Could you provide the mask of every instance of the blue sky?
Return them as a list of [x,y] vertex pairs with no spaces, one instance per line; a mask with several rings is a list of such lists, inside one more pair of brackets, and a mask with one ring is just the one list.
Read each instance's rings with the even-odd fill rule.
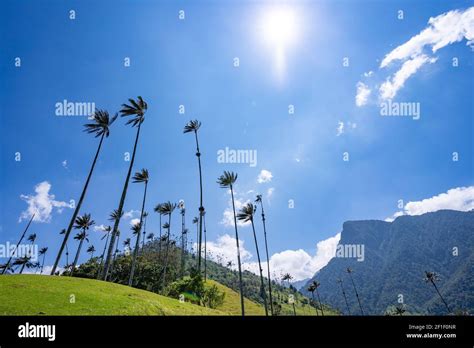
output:
[[[202,122],[200,133],[204,181],[204,203],[207,212],[208,238],[217,249],[226,247],[217,237],[234,233],[223,221],[230,196],[215,183],[222,170],[238,171],[237,198],[243,203],[259,192],[265,194],[270,254],[300,250],[314,257],[317,243],[339,233],[345,220],[384,219],[399,211],[398,199],[408,203],[430,198],[454,188],[473,186],[473,53],[463,37],[431,53],[429,45],[423,48],[436,62],[424,64],[397,91],[393,101],[419,103],[422,112],[419,121],[408,117],[381,117],[377,92],[381,84],[396,73],[408,56],[393,61],[386,69],[379,66],[386,55],[428,27],[428,19],[456,9],[463,11],[472,6],[472,1],[292,1],[288,3],[256,1],[45,1],[5,1],[0,20],[2,49],[0,59],[2,80],[1,113],[0,242],[15,242],[27,222],[18,218],[29,207],[21,195],[34,195],[35,186],[47,180],[57,203],[78,199],[98,141],[81,130],[86,117],[56,117],[55,104],[64,100],[75,102],[92,102],[114,114],[129,97],[143,96],[149,106],[141,136],[134,172],[146,167],[150,173],[148,212],[160,201],[185,199],[189,226],[198,209],[198,179],[193,136],[181,134],[186,121],[196,118]],[[105,143],[81,212],[90,212],[97,224],[108,224],[107,215],[117,207],[129,162],[123,161],[124,153],[132,150],[135,131],[118,119]],[[38,245],[51,248],[45,264],[50,265],[60,244],[59,231],[67,226],[72,209],[53,209],[46,222],[35,221],[30,231],[38,234]],[[293,14],[293,31],[283,46],[284,63],[278,70],[275,43],[263,34],[270,24],[264,18],[276,8]],[[217,163],[217,151],[224,148],[257,150],[258,165]],[[144,187],[131,183],[124,210],[139,210]],[[240,234],[249,253],[248,262],[256,261],[249,227],[242,227]],[[373,92],[364,105],[356,106],[355,99],[358,81]],[[151,212],[146,229],[157,233],[159,216]],[[91,231],[90,242],[101,251],[100,231]],[[272,181],[257,183],[257,178],[262,169],[272,173]],[[129,220],[122,220],[121,229],[130,237]],[[131,67],[124,67],[124,58],[130,57]],[[180,9],[185,11],[185,20],[178,19]],[[178,114],[179,105],[185,105],[185,114]],[[294,105],[295,114],[288,114],[288,105]],[[343,161],[343,152],[349,152],[350,161]],[[452,161],[452,152],[460,154],[457,162]],[[21,67],[15,67],[15,57],[21,58]],[[453,56],[458,58],[459,66],[452,67]],[[77,18],[70,20],[69,10],[74,10]],[[15,161],[15,152],[21,152],[21,161]],[[344,57],[349,58],[349,66],[343,67]],[[288,200],[294,200],[294,209],[289,208]],[[404,19],[396,18],[402,9]],[[236,56],[240,65],[234,66]]]

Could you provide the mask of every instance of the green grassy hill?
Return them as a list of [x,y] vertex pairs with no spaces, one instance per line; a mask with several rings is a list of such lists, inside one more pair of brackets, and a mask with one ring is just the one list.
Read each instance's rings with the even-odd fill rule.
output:
[[[112,283],[89,279],[66,277],[31,275],[9,275],[0,277],[0,315],[228,315],[228,313],[199,306],[188,303],[181,303],[177,300],[146,291]],[[70,303],[73,295],[76,303]]]

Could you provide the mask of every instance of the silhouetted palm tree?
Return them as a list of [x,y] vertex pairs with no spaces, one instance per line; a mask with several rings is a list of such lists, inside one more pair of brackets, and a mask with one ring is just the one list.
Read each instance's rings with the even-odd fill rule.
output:
[[319,316],[319,314],[317,308],[316,302],[314,296],[314,292],[317,289],[314,283],[311,283],[308,288],[307,290],[312,293],[312,301],[314,305],[317,316]]
[[149,233],[146,238],[147,240],[152,241],[153,241],[154,237],[154,234],[153,233]]
[[182,220],[181,218],[181,260],[180,269],[181,277],[184,277],[185,265],[185,247],[186,243],[185,238],[186,234],[185,221],[185,205],[183,200],[180,200],[178,204],[178,209],[179,207]]
[[360,300],[359,295],[356,288],[355,283],[352,276],[353,271],[352,269],[348,267],[346,270],[347,274],[348,273],[352,283],[356,296],[360,309],[362,315],[364,315],[364,314]]
[[3,265],[1,274],[5,274],[7,271],[12,269],[10,266],[13,256],[16,252],[18,249],[19,244],[21,243],[32,222],[36,214],[35,212],[31,217],[28,223],[19,240],[16,245],[15,250],[10,257],[5,265]]
[[[114,267],[116,257],[119,251],[120,229],[119,228],[117,231],[117,235],[115,249],[112,260],[110,266],[109,272],[112,274]],[[113,222],[118,218],[119,214],[117,209],[115,209],[109,216],[109,221]],[[98,278],[100,278],[101,274],[101,270],[103,270],[103,268],[99,271]],[[124,214],[123,211],[120,215],[120,219]],[[112,231],[112,227],[110,233],[110,235]],[[109,246],[110,248],[110,243]]]
[[139,138],[141,126],[145,119],[145,113],[147,109],[147,104],[140,95],[137,100],[129,99],[131,105],[123,104],[120,112],[122,117],[132,116],[133,117],[126,122],[127,125],[131,124],[132,127],[137,127],[137,130],[132,155],[130,163],[119,204],[117,211],[117,218],[115,221],[108,250],[103,272],[102,273],[102,278],[106,281],[108,275],[116,238],[117,236],[119,225],[122,214],[126,196],[135,158],[137,146]]
[[348,314],[349,316],[350,314],[350,310],[347,299],[345,291],[343,286],[343,282],[342,279],[337,279],[336,282],[340,284],[341,289],[345,302]]
[[439,275],[434,272],[431,272],[425,271],[425,281],[431,283],[434,287],[439,296],[446,308],[449,314],[451,311],[447,303],[441,294],[435,282],[440,280]]
[[108,243],[110,234],[112,230],[111,226],[106,226],[105,228],[101,229],[101,231],[106,233],[101,238],[102,241],[105,237],[106,239],[104,246],[103,251],[100,258],[101,260],[99,265],[97,277],[99,277],[102,268],[106,250],[107,248]]
[[168,264],[169,251],[170,241],[171,218],[173,212],[176,207],[176,204],[169,201],[167,202],[162,204],[162,211],[163,215],[167,215],[168,216],[167,231],[166,237],[167,241],[166,245],[164,261],[163,274],[162,272],[163,276],[162,289],[163,289],[166,283],[166,275]]
[[52,268],[51,275],[55,273],[58,265],[74,224],[79,213],[93,172],[101,149],[104,138],[108,137],[110,133],[110,127],[117,118],[117,114],[110,119],[109,114],[107,111],[97,109],[92,116],[93,123],[83,125],[85,126],[84,131],[90,134],[94,134],[96,138],[100,136],[100,141],[88,175],[78,202],[72,215],[67,229],[56,259]]
[[145,184],[141,210],[140,220],[136,229],[138,230],[137,235],[136,243],[133,255],[131,269],[128,284],[131,287],[133,283],[133,279],[136,265],[136,259],[138,254],[140,238],[141,238],[141,234],[140,234],[144,216],[148,181],[149,181],[149,174],[147,169],[143,169],[139,172],[135,173],[133,179],[133,183],[143,183]]
[[316,281],[313,281],[312,283],[314,286],[317,294],[318,300],[320,307],[320,311],[321,309],[322,316],[324,316],[323,308],[319,293],[318,289],[320,285],[320,283]]
[[94,246],[92,245],[91,245],[87,248],[86,253],[88,253],[92,256],[90,256],[90,260],[92,259],[94,254],[96,250]]
[[[283,281],[287,280],[288,284],[289,291],[291,291],[291,285],[290,281],[294,278],[293,277],[291,274],[287,273],[283,275],[282,280]],[[293,299],[292,308],[293,306],[294,316],[296,316],[295,302]]]
[[231,192],[232,203],[233,209],[234,223],[236,240],[237,252],[237,257],[239,276],[239,282],[241,305],[241,311],[243,317],[245,315],[244,304],[243,283],[242,278],[241,261],[240,254],[239,239],[238,235],[236,214],[233,190],[233,186],[237,179],[238,175],[232,172],[224,171],[223,175],[220,176],[217,181],[221,188],[229,188]]
[[201,160],[201,156],[198,139],[198,131],[202,123],[197,120],[191,120],[186,124],[184,128],[183,133],[195,133],[196,149],[196,156],[198,160],[199,173],[200,193],[199,219],[199,231],[198,248],[199,252],[198,257],[198,271],[201,272],[201,261],[202,239],[202,218],[204,210],[203,203],[203,192],[202,175]]
[[159,256],[161,259],[161,254],[162,248],[161,248],[162,230],[162,204],[157,204],[154,209],[155,212],[159,214],[159,252]]
[[401,316],[406,312],[406,311],[403,305],[399,306],[396,306],[395,309],[395,314]]
[[43,271],[45,260],[46,253],[48,249],[48,247],[44,247],[39,250],[39,256],[43,256],[43,258],[41,266],[40,274],[44,273],[43,272]]
[[31,241],[32,246],[33,245],[37,237],[36,233],[32,233],[34,234],[29,235],[27,239],[30,243]]
[[130,250],[131,240],[130,238],[126,238],[123,243],[124,248]]
[[198,226],[199,219],[196,217],[194,217],[192,221],[193,224],[196,224],[196,255],[198,254],[198,250],[199,242],[198,244],[199,236],[199,224]]
[[134,271],[136,266],[136,259],[138,254],[139,242],[141,235],[141,227],[140,223],[135,223],[131,228],[133,232],[132,234],[137,237],[136,238],[135,247],[133,251],[131,265],[131,269],[129,277],[128,284],[130,286],[132,286],[133,282]]
[[75,223],[74,228],[82,230],[82,232],[78,233],[74,238],[74,239],[79,241],[79,245],[76,254],[75,258],[72,265],[71,272],[71,276],[74,272],[79,258],[80,253],[84,240],[88,241],[88,236],[87,232],[91,226],[96,223],[91,219],[91,214],[85,214],[82,216],[77,217]]
[[34,267],[34,263],[31,262],[31,256],[24,256],[17,259],[13,262],[13,266],[20,266],[21,264],[21,268],[19,274],[23,274],[22,273],[25,267],[30,268]]
[[248,203],[242,207],[240,212],[237,216],[238,219],[244,222],[251,222],[256,250],[260,276],[260,280],[261,282],[260,286],[261,296],[263,297],[265,312],[266,316],[268,316],[268,309],[267,304],[265,286],[264,288],[263,270],[262,270],[260,257],[258,245],[255,229],[253,217],[256,207],[252,203]]
[[142,244],[142,249],[143,249],[145,245],[146,235],[146,223],[148,215],[148,212],[144,211],[143,214],[143,230],[142,235],[143,233]]
[[266,230],[265,215],[263,206],[262,195],[257,195],[256,198],[255,202],[260,203],[261,209],[261,214],[263,225],[264,235],[265,247],[267,263],[267,269],[268,285],[269,291],[270,309],[273,316],[273,308],[272,289],[271,285],[270,264],[270,260],[268,251],[267,236]]

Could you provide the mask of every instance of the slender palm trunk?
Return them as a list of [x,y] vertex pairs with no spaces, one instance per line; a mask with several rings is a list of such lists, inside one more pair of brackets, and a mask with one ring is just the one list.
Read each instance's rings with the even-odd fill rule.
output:
[[310,292],[312,293],[312,297],[313,303],[315,306],[316,315],[319,316],[319,314],[317,308],[316,302],[314,296],[314,291]]
[[181,241],[181,260],[180,269],[181,277],[184,277],[185,265],[185,213],[184,208],[181,212],[182,218],[182,222]]
[[262,215],[261,213],[262,218],[264,233],[265,248],[267,261],[267,273],[268,279],[269,297],[271,314],[273,315],[273,306],[272,291],[271,282],[270,267],[269,262],[270,262],[268,250],[267,238],[266,227],[264,209],[262,200],[260,200],[261,209],[262,211]]
[[114,254],[113,253],[113,258],[111,263],[110,272],[112,275],[114,265],[118,251],[119,251],[119,243],[120,233],[118,233],[116,243]]
[[144,220],[143,227],[143,231],[142,235],[143,233],[142,244],[142,252],[143,250],[145,245],[146,233],[146,224],[147,218],[146,216],[142,219]]
[[350,314],[350,310],[347,299],[346,294],[342,283],[342,279],[340,283],[340,284],[342,292],[345,302],[348,314],[349,316]]
[[435,289],[445,306],[449,314],[450,312],[451,314],[451,311],[447,303],[441,294],[438,288],[433,280],[431,280],[431,282],[433,285]]
[[196,155],[198,159],[199,173],[200,191],[200,195],[199,218],[199,231],[198,248],[199,252],[198,257],[198,269],[199,273],[201,272],[202,244],[202,238],[203,216],[204,211],[203,202],[203,194],[202,173],[201,160],[200,155],[201,157],[199,146],[198,138],[197,134],[197,130],[195,130],[196,149]]
[[64,249],[69,237],[74,224],[76,218],[80,210],[93,172],[99,155],[104,138],[106,132],[104,132],[101,137],[94,159],[92,164],[82,192],[73,214],[70,221],[67,229],[62,243],[51,272],[53,276],[59,263]]
[[205,215],[203,216],[204,230],[204,279],[206,282],[207,278],[207,233],[206,228]]
[[230,186],[232,201],[234,219],[235,233],[236,237],[237,255],[238,266],[239,276],[239,287],[240,291],[241,307],[241,311],[243,317],[245,315],[244,302],[243,286],[242,275],[241,265],[240,250],[238,233],[236,215],[235,205],[233,191],[233,187],[231,184]]
[[83,243],[83,242],[85,238],[81,239],[79,244],[75,258],[71,269],[71,276],[72,276],[75,270],[76,264],[77,264],[80,253]]
[[159,259],[161,262],[161,258],[162,244],[162,216],[160,212],[159,217],[159,226],[160,224],[159,231]]
[[101,271],[103,264],[104,258],[108,243],[110,232],[110,230],[107,234],[105,243],[102,255],[101,254],[101,259],[98,270],[97,275],[97,279],[99,279]]
[[360,309],[362,315],[364,315],[364,314],[361,304],[359,296],[351,273],[349,273],[352,284],[353,285],[356,296]]
[[251,221],[254,239],[255,244],[256,248],[260,276],[261,286],[260,291],[261,289],[261,297],[262,295],[264,301],[265,315],[268,316],[268,308],[267,304],[266,293],[264,285],[263,272],[261,265],[261,262],[259,252],[258,244],[254,225],[253,218]]
[[316,289],[316,291],[320,307],[320,311],[321,309],[322,316],[324,316],[323,308],[319,293],[318,289]]
[[[30,219],[18,242],[17,243],[15,249],[15,254],[18,249],[19,244],[21,243],[31,224],[36,214],[35,212]],[[6,264],[4,270],[3,268],[2,274],[5,274],[9,268],[11,261],[13,257],[13,254],[12,254]]]
[[135,247],[132,260],[131,270],[128,283],[129,286],[132,286],[133,282],[133,279],[136,265],[140,239],[141,235],[141,228],[143,220],[143,217],[145,205],[147,191],[147,187],[148,181],[145,181],[145,186],[143,198],[139,225],[140,229],[137,234],[137,238]]
[[169,252],[170,238],[171,218],[171,213],[169,213],[169,220],[168,224],[167,235],[166,239],[167,241],[165,252],[164,266],[163,271],[163,276],[162,289],[163,291],[166,281],[166,276],[168,261]]
[[20,270],[19,274],[22,274],[23,271],[27,263],[28,262],[24,262],[22,265],[21,269]]
[[102,278],[106,281],[108,276],[109,271],[114,247],[118,229],[121,217],[129,183],[131,174],[133,168],[140,131],[141,127],[141,123],[139,123],[134,144],[132,156],[127,175],[124,185],[119,205],[117,212],[117,217],[115,221],[107,254],[107,256],[102,274]]
[[43,256],[43,261],[42,262],[40,274],[44,273],[43,272],[43,271],[45,260],[46,253],[44,253]]

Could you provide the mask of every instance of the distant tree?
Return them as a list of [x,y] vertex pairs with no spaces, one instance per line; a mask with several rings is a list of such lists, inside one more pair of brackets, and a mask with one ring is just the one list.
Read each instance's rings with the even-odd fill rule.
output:
[[73,262],[70,275],[72,276],[75,270],[79,257],[80,253],[84,240],[88,241],[88,236],[87,232],[91,226],[96,223],[91,219],[91,214],[85,214],[82,216],[77,217],[75,223],[74,228],[82,231],[75,236],[74,239],[78,240],[79,244],[74,261]]
[[44,273],[43,272],[44,265],[45,261],[45,257],[48,249],[48,247],[44,247],[39,250],[39,256],[43,256],[43,258],[41,266],[40,274]]
[[435,282],[440,280],[439,275],[434,272],[431,272],[425,271],[425,281],[431,283],[435,289],[440,298],[445,306],[448,313],[451,313],[451,311],[447,303],[441,294]]
[[91,245],[87,248],[86,252],[90,254],[91,256],[90,255],[90,260],[92,259],[95,252],[96,251],[94,246],[92,245]]
[[359,306],[360,310],[362,315],[364,315],[364,311],[363,311],[361,303],[357,289],[352,276],[353,271],[352,269],[348,267],[346,270],[347,274],[348,273],[352,283],[356,296]]
[[341,289],[345,302],[347,310],[348,315],[350,315],[350,310],[347,299],[345,291],[343,286],[343,282],[342,279],[337,279],[336,282],[340,284]]

